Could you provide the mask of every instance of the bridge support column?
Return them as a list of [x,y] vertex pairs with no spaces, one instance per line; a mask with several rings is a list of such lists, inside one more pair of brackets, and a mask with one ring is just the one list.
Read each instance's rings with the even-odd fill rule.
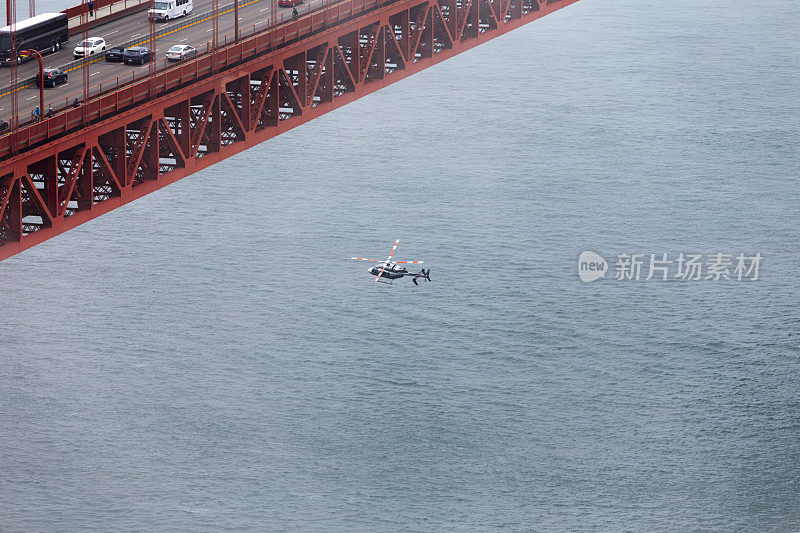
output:
[[58,212],[59,205],[58,192],[58,179],[57,156],[54,155],[45,159],[43,172],[44,176],[44,199],[48,209],[55,217]]
[[91,208],[93,204],[93,199],[94,187],[92,157],[91,150],[86,150],[82,163],[78,186],[79,194],[79,199],[77,207],[78,211],[84,211]]
[[220,100],[221,96],[217,95],[213,100],[212,107],[212,112],[209,118],[211,121],[211,125],[210,142],[208,147],[210,152],[219,152],[221,148],[221,119],[220,108],[221,104]]
[[[126,187],[129,182],[127,166],[128,160],[126,141],[126,126],[114,129],[109,136],[110,145],[113,149],[116,158],[110,162],[113,170],[122,187]],[[99,145],[96,149],[103,150]]]
[[8,204],[6,209],[10,210],[9,225],[10,223],[10,240],[15,241],[21,241],[22,237],[22,218],[23,220],[22,207],[21,178],[15,174]]
[[159,173],[160,149],[159,131],[158,133],[159,126],[157,121],[153,121],[149,135],[149,139],[145,139],[145,153],[142,158],[145,158],[146,164],[145,179],[152,180],[157,180]]

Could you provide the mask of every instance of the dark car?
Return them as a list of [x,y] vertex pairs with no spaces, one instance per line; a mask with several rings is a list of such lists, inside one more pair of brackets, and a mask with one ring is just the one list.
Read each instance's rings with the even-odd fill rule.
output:
[[120,46],[110,48],[106,53],[105,58],[106,62],[123,62],[123,55],[125,51],[124,47]]
[[[67,82],[68,77],[67,73],[55,68],[45,68],[43,71],[43,81],[44,87],[54,87],[57,85],[62,84]],[[39,87],[39,78],[38,75],[35,79],[36,86]]]
[[141,65],[150,61],[154,56],[155,53],[144,47],[132,47],[127,49],[126,49],[123,55],[123,62],[126,64],[136,64]]
[[9,126],[8,122],[3,120],[0,120],[0,133],[2,133],[8,130]]

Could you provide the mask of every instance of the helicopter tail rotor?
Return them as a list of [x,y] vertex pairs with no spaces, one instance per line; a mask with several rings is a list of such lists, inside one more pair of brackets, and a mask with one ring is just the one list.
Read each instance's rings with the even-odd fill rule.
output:
[[416,285],[418,285],[418,278],[422,278],[426,280],[427,281],[431,281],[430,274],[430,268],[426,271],[425,269],[421,269],[419,273],[413,275],[412,280],[412,282]]

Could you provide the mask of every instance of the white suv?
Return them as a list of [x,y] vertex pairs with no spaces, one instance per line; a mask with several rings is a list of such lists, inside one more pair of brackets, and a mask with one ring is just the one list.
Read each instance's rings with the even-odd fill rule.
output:
[[78,59],[84,57],[84,55],[93,55],[106,50],[106,43],[103,38],[92,37],[78,44],[73,51],[73,55],[74,59]]

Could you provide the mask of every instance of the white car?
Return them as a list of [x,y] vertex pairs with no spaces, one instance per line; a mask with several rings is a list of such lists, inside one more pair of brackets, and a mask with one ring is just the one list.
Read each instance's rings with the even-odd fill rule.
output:
[[84,55],[94,55],[106,50],[106,43],[103,38],[93,37],[78,44],[73,51],[73,55],[74,59],[78,59],[84,57]]
[[174,45],[165,53],[165,57],[169,60],[175,61],[179,61],[197,55],[197,50],[195,47],[188,45]]
[[153,8],[148,10],[148,17],[152,20],[165,22],[182,16],[184,17],[193,11],[193,4],[192,0],[160,0],[153,3]]

